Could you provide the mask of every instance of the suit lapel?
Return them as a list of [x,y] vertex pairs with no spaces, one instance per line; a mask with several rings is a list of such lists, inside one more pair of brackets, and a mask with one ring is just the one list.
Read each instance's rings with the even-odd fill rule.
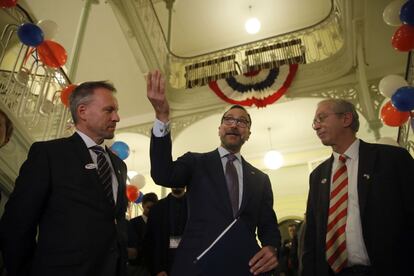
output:
[[318,186],[320,187],[319,200],[319,204],[321,204],[320,208],[317,208],[317,210],[321,210],[321,214],[322,227],[327,227],[328,215],[329,211],[330,193],[331,179],[333,160],[334,160],[333,155],[329,158],[331,159],[326,160],[321,169],[321,171],[320,178],[316,181],[319,181]]
[[233,213],[230,201],[229,193],[228,192],[224,172],[223,167],[218,149],[213,151],[206,154],[205,166],[208,170],[208,174],[212,179],[213,191],[215,191],[216,198],[218,202],[219,206],[223,206],[223,211],[229,215],[229,216],[233,217]]
[[77,157],[80,162],[81,168],[79,170],[89,172],[85,174],[91,177],[89,182],[97,187],[99,187],[100,183],[99,182],[99,177],[97,172],[96,167],[92,160],[91,156],[88,149],[86,145],[80,136],[75,132],[69,139],[72,145],[73,145],[73,149]]
[[107,151],[111,161],[118,183],[118,191],[116,197],[117,199],[116,204],[116,208],[120,207],[122,205],[119,203],[123,202],[124,196],[126,194],[125,189],[125,184],[126,182],[124,178],[121,173],[121,168],[120,163],[118,159],[119,158],[115,156],[110,149],[106,147],[106,151]]
[[242,158],[243,181],[243,190],[242,199],[239,211],[237,215],[241,214],[247,205],[248,202],[254,192],[254,182],[255,172],[250,164]]
[[367,202],[367,198],[372,180],[371,179],[373,174],[376,157],[375,159],[375,152],[370,148],[368,144],[360,140],[359,154],[358,169],[358,181],[357,185],[358,191],[358,196],[361,221],[362,222],[365,216],[365,207]]

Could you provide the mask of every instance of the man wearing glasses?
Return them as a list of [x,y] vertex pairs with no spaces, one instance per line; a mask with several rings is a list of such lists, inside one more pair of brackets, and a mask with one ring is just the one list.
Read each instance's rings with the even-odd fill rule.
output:
[[414,160],[405,149],[393,146],[367,143],[357,138],[356,133],[359,128],[359,118],[354,106],[345,100],[330,99],[319,102],[312,127],[323,144],[332,147],[333,153],[331,157],[320,165],[311,173],[306,218],[302,276],[353,276],[412,275],[413,246],[414,242],[412,232],[414,228],[414,207],[412,200],[414,193]]
[[[173,162],[171,155],[171,141],[169,129],[169,106],[165,96],[165,82],[159,71],[154,71],[147,76],[147,95],[155,110],[156,120],[152,133],[150,153],[151,161],[151,174],[154,182],[160,185],[171,187],[182,187],[187,186],[188,206],[189,215],[185,231],[181,240],[170,275],[185,276],[194,276],[203,275],[195,263],[196,258],[206,249],[235,218],[240,218],[248,228],[251,235],[256,232],[263,248],[244,263],[236,264],[244,267],[255,275],[273,270],[278,264],[276,253],[276,248],[280,247],[280,234],[277,224],[277,220],[273,207],[273,196],[270,181],[267,175],[255,168],[243,159],[240,153],[241,146],[249,139],[250,134],[251,120],[250,116],[242,106],[233,106],[223,115],[219,129],[221,145],[218,149],[207,153],[187,153]],[[232,248],[232,253],[222,259],[222,263],[217,265],[228,271],[229,264],[228,260],[238,253],[239,248]],[[219,275],[235,275],[234,273],[226,274],[224,272]]]

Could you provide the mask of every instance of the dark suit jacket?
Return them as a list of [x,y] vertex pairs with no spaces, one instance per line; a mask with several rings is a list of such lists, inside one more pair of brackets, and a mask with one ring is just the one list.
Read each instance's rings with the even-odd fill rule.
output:
[[[157,204],[153,206],[149,214],[147,225],[147,229],[145,237],[145,251],[148,255],[148,258],[151,275],[155,275],[164,270],[168,275],[171,269],[171,265],[174,257],[175,257],[175,251],[170,249],[170,235],[173,234],[178,236],[182,236],[186,221],[187,208],[186,201],[186,195],[178,199],[171,194],[169,194],[166,198],[159,200]],[[183,215],[180,221],[172,221],[170,214],[175,211]],[[178,205],[182,210],[171,209],[171,201],[180,202],[183,204]],[[177,233],[171,233],[171,224],[174,224]]]
[[[126,165],[117,157],[108,150],[119,184],[117,202],[115,209],[104,195],[102,186],[95,168],[87,169],[85,165],[93,163],[89,151],[80,136],[76,132],[72,137],[43,142],[34,143],[30,149],[27,159],[22,166],[13,191],[7,203],[0,225],[0,237],[6,266],[10,276],[60,276],[125,275],[126,253],[126,224],[125,215],[127,203],[125,193]],[[118,268],[116,262],[119,255],[120,261]],[[119,269],[116,275],[114,269]]]
[[[371,144],[360,141],[359,156],[358,179],[357,187],[363,236],[371,264],[373,268],[373,275],[377,276],[386,275],[411,275],[413,270],[408,268],[414,258],[412,229],[414,229],[414,207],[413,203],[414,189],[414,160],[405,149],[387,145]],[[305,236],[303,260],[303,276],[323,276],[328,275],[328,266],[325,255],[325,244],[329,202],[330,184],[333,156],[315,169],[310,176],[310,187],[307,207]]]
[[[218,150],[205,153],[187,153],[173,162],[171,155],[171,139],[169,135],[159,138],[152,136],[150,149],[151,165],[151,175],[156,184],[169,187],[182,187],[187,186],[187,193],[189,214],[185,231],[177,252],[171,274],[173,276],[194,276],[200,273],[194,263],[195,258],[206,249],[215,239],[233,220],[233,215],[222,164]],[[243,174],[243,195],[240,209],[238,214],[250,230],[251,234],[255,235],[255,230],[263,246],[269,245],[280,248],[280,234],[275,213],[273,209],[273,194],[268,176],[243,160],[242,164]],[[224,266],[226,261],[222,260]]]
[[128,222],[128,248],[133,248],[137,249],[137,256],[135,259],[129,260],[129,264],[133,266],[147,266],[144,257],[144,239],[146,231],[146,224],[142,216],[139,216],[132,219]]

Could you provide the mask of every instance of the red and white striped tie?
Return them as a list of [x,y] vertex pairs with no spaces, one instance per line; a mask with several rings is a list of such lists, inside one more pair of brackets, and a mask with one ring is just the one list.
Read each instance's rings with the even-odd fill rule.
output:
[[347,216],[348,185],[348,177],[346,163],[347,155],[340,155],[338,165],[334,174],[331,188],[329,210],[327,230],[326,241],[326,255],[327,261],[335,273],[339,272],[346,266],[347,262],[346,237],[345,233]]

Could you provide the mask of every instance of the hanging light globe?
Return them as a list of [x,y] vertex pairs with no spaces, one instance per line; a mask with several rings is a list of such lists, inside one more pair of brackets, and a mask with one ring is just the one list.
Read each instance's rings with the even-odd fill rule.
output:
[[259,31],[261,27],[261,23],[260,22],[257,18],[254,17],[249,19],[245,22],[245,28],[247,32],[247,33],[251,34],[255,34]]
[[280,168],[284,163],[284,159],[282,154],[278,151],[274,150],[270,150],[265,154],[264,159],[265,166],[269,169],[275,170]]

